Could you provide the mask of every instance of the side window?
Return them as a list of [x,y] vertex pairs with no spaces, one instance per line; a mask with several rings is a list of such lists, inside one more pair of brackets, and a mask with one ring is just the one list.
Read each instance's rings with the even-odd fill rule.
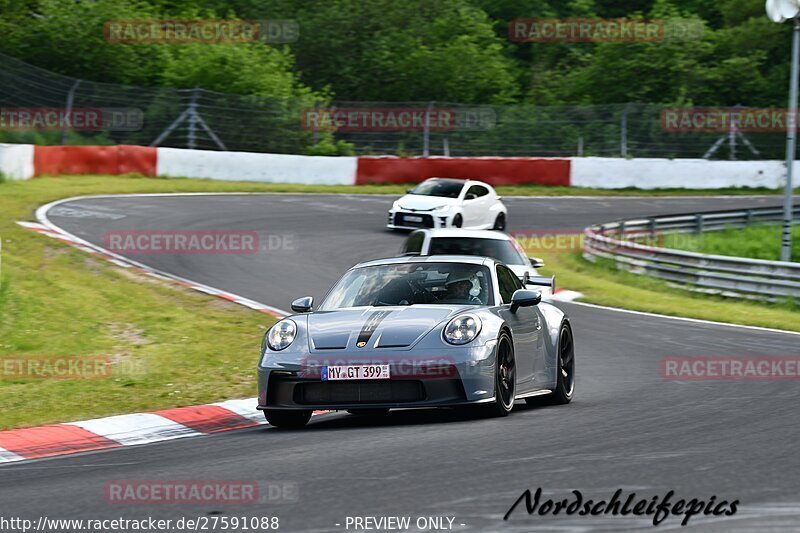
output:
[[507,267],[503,265],[497,265],[497,274],[500,294],[503,304],[510,304],[512,296],[516,290],[521,288],[521,283],[513,272]]
[[478,197],[487,196],[485,195],[489,194],[489,190],[485,187],[479,185],[475,185],[470,189],[475,189],[475,191]]
[[488,193],[486,189],[478,185],[472,185],[467,191],[465,198],[466,200],[477,198]]
[[407,239],[404,245],[402,252],[404,254],[420,254],[424,240],[425,236],[423,232],[418,231],[412,233]]

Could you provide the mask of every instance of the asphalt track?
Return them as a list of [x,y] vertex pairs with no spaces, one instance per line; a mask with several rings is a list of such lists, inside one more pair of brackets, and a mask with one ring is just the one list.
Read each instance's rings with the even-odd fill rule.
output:
[[[546,497],[562,500],[578,489],[588,498],[608,500],[617,488],[647,499],[674,490],[677,498],[740,500],[739,511],[732,517],[693,517],[687,529],[673,516],[657,527],[710,531],[794,531],[800,528],[800,461],[798,454],[798,381],[666,381],[659,376],[659,359],[669,355],[800,355],[800,336],[656,317],[561,303],[572,318],[576,336],[578,385],[575,400],[569,406],[533,408],[520,404],[508,419],[487,419],[450,411],[398,411],[381,420],[338,414],[322,415],[298,432],[267,427],[0,467],[0,502],[7,516],[72,518],[172,518],[202,516],[279,516],[283,531],[345,531],[346,516],[452,516],[455,531],[617,531],[652,527],[651,517],[528,516],[520,507],[507,522],[501,518],[525,489],[541,487]],[[109,230],[182,230],[203,229],[259,231],[264,249],[253,255],[140,255],[131,257],[156,268],[284,309],[299,295],[321,297],[344,269],[363,259],[395,254],[404,237],[381,229],[392,198],[381,196],[220,195],[208,196],[98,198],[73,201],[52,209],[49,219],[66,230],[100,246]],[[589,224],[624,217],[779,204],[779,197],[765,198],[617,198],[507,199],[511,233],[540,230],[577,230]],[[105,483],[121,479],[203,479],[295,482],[299,497],[288,502],[238,506],[110,505],[102,498]],[[254,366],[259,339],[254,331]]]

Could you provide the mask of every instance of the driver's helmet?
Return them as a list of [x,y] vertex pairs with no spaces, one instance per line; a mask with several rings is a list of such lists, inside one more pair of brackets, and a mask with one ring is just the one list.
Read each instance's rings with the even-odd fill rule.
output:
[[477,296],[481,293],[480,283],[474,272],[468,271],[458,271],[456,272],[451,272],[448,277],[445,283],[445,286],[448,290],[453,284],[465,282],[469,282],[472,286],[469,291],[470,296]]

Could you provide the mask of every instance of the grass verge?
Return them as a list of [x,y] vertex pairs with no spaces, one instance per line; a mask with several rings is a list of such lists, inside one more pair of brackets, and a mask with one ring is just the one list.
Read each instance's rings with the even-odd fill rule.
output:
[[[166,282],[125,269],[17,225],[16,220],[31,220],[36,207],[52,200],[82,194],[209,190],[209,184],[186,181],[166,183],[159,180],[89,177],[0,183],[0,238],[3,242],[0,278],[0,429],[30,426],[252,396],[256,395],[255,370],[261,335],[274,321],[273,317]],[[90,363],[90,369],[79,367],[79,379],[30,378],[33,365],[42,371],[70,364]],[[91,364],[94,358],[111,361],[110,372],[97,372]],[[235,184],[221,189],[236,190]]]
[[[665,235],[664,247],[666,247],[707,254],[726,255],[776,261],[780,259],[782,229],[780,225],[757,225],[742,229],[733,228],[720,231],[711,231],[698,234],[677,234]],[[792,252],[791,261],[800,262],[800,228],[796,224],[792,229]]]

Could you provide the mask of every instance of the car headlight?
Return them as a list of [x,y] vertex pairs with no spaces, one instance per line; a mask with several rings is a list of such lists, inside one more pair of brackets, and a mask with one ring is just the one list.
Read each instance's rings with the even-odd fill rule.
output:
[[295,322],[290,319],[283,319],[274,325],[267,333],[266,337],[269,348],[275,351],[279,351],[285,349],[292,343],[295,338],[297,330]]
[[447,210],[452,206],[449,205],[441,205],[443,206],[438,206],[433,208],[432,210],[434,211]]
[[481,329],[481,322],[479,318],[472,314],[462,314],[452,319],[445,327],[443,331],[443,337],[448,343],[456,345],[462,345],[470,342],[477,337]]

